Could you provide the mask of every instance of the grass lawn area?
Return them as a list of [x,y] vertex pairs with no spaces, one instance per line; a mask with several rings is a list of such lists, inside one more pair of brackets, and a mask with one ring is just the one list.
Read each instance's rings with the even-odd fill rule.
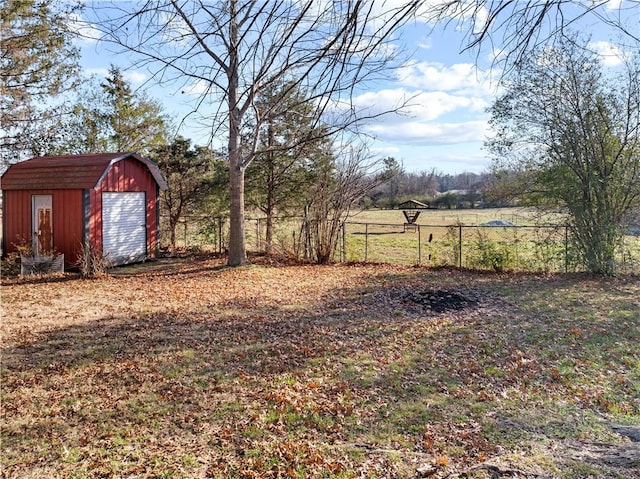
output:
[[45,279],[4,279],[2,283],[1,478],[18,478],[438,478],[628,478],[640,476],[640,286],[638,277],[600,278],[584,275],[498,274],[384,265],[289,266],[262,262],[230,270],[217,258],[156,261],[115,270],[111,275],[85,281],[73,275]]

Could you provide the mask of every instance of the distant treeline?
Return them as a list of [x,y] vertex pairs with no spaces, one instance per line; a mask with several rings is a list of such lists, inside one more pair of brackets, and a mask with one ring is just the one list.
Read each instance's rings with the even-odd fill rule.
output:
[[374,189],[366,199],[363,206],[387,209],[395,208],[399,204],[410,199],[414,199],[429,205],[430,207],[450,209],[457,208],[475,208],[512,206],[503,198],[497,198],[492,187],[496,184],[495,175],[489,172],[485,173],[474,173],[466,172],[453,175],[431,170],[433,171],[411,172],[401,171],[390,180]]

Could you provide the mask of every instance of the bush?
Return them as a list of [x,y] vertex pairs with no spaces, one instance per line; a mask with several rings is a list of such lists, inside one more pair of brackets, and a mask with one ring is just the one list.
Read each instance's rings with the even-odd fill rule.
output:
[[3,277],[8,277],[19,276],[21,267],[20,262],[20,253],[16,252],[12,252],[3,258],[0,266],[0,271]]
[[476,253],[472,259],[472,266],[487,269],[491,269],[497,272],[501,272],[505,270],[513,267],[514,260],[513,255],[506,246],[501,245],[493,241],[489,240],[486,234],[479,230],[477,233],[477,238],[474,245],[476,249]]
[[87,241],[82,244],[81,252],[76,261],[76,265],[80,270],[81,275],[84,277],[94,277],[106,274],[107,269],[109,265],[107,261],[99,250],[93,245]]
[[12,243],[12,245],[17,251],[10,253],[2,260],[0,272],[1,272],[2,276],[18,276],[21,271],[21,257],[33,257],[33,252],[32,243],[21,237],[20,236],[17,243]]

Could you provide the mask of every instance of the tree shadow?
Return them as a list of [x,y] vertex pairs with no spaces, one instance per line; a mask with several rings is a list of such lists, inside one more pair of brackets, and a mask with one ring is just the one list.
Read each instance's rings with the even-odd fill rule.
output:
[[[576,391],[557,366],[563,361],[596,361],[587,347],[578,345],[573,323],[560,323],[552,316],[543,318],[494,292],[486,283],[503,281],[506,288],[513,277],[483,274],[465,277],[438,275],[427,270],[372,278],[360,285],[339,288],[320,304],[301,307],[292,305],[262,305],[249,298],[207,307],[185,304],[181,311],[127,316],[108,314],[97,320],[44,332],[29,341],[2,347],[4,407],[9,420],[34,391],[45,392],[39,403],[33,402],[31,414],[40,406],[60,419],[52,426],[46,414],[8,435],[25,445],[34,437],[61,436],[78,427],[98,431],[120,414],[129,427],[147,427],[149,421],[170,422],[179,434],[194,434],[186,413],[203,423],[209,423],[212,405],[224,410],[222,420],[241,421],[267,410],[281,411],[288,403],[279,394],[323,378],[327,406],[313,405],[336,421],[349,422],[332,409],[349,397],[359,414],[348,436],[361,435],[374,442],[396,437],[411,437],[420,453],[444,455],[456,450],[460,461],[469,464],[497,451],[483,430],[483,414],[492,411],[497,431],[505,437],[550,438],[551,426],[539,423],[515,429],[500,417],[513,418],[518,412],[503,405],[509,401],[500,395],[549,390],[559,398]],[[429,306],[428,298],[443,299],[443,292],[458,293],[463,307],[440,312]],[[595,335],[609,330],[614,341],[631,343],[633,338],[617,332],[615,319],[604,319]],[[75,418],[71,412],[75,404],[87,400],[97,412]],[[225,266],[169,270],[168,275],[195,274]],[[540,278],[518,276],[528,291]],[[345,434],[323,430],[321,434],[344,440]],[[575,344],[558,353],[558,341]],[[638,304],[627,298],[629,311],[638,311]],[[576,409],[598,409],[592,404],[576,404]],[[431,442],[442,446],[424,446]]]

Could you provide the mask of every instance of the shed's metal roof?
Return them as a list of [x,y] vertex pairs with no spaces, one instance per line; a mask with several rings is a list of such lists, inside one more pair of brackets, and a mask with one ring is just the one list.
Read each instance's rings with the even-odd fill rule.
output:
[[99,154],[52,156],[37,157],[11,165],[1,178],[0,189],[5,190],[48,189],[82,189],[97,188],[109,169],[114,163],[129,158],[133,158],[145,164],[161,189],[167,189],[167,185],[156,163],[136,153],[103,153]]

